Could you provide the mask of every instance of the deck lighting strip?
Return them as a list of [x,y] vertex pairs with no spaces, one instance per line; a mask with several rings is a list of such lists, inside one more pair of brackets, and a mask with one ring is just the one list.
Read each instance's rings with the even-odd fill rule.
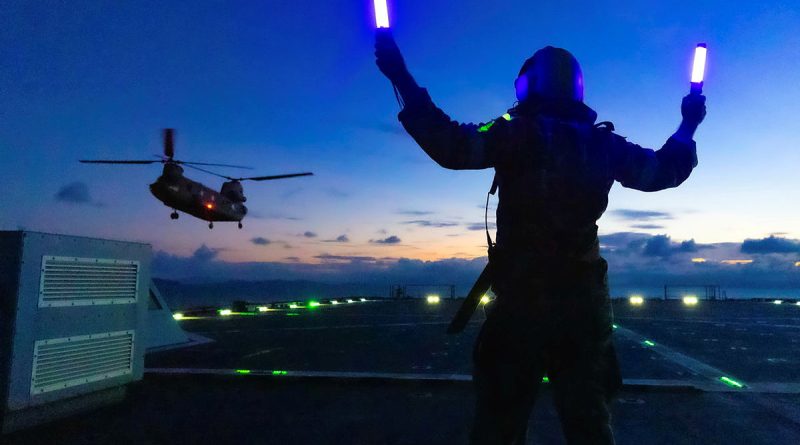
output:
[[719,378],[720,381],[728,386],[736,388],[744,388],[745,385],[735,380],[725,376],[723,376]]

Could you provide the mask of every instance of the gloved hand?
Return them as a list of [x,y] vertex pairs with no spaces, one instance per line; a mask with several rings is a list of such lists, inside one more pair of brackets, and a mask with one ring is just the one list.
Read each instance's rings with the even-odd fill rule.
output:
[[703,121],[706,115],[706,108],[705,104],[706,100],[706,96],[699,94],[689,94],[682,99],[681,111],[684,123],[696,127]]
[[380,28],[376,30],[375,51],[376,63],[381,72],[394,84],[398,84],[411,76],[407,69],[401,53],[389,29],[384,29]]

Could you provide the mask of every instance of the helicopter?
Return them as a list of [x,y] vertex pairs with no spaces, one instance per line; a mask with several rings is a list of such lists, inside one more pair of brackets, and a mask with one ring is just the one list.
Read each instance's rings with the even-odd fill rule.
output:
[[[246,200],[241,181],[264,181],[314,175],[309,172],[268,176],[246,177],[233,177],[216,173],[201,167],[213,166],[220,167],[249,169],[249,167],[234,165],[183,161],[174,158],[174,129],[163,129],[163,155],[157,160],[80,160],[81,163],[94,164],[113,164],[136,165],[160,163],[164,164],[162,173],[150,187],[151,194],[173,210],[170,216],[174,221],[180,217],[178,210],[208,222],[209,229],[213,229],[215,221],[238,222],[239,229],[243,228],[242,219],[247,215],[248,209],[244,204]],[[185,176],[183,166],[220,177],[227,180],[218,192]]]

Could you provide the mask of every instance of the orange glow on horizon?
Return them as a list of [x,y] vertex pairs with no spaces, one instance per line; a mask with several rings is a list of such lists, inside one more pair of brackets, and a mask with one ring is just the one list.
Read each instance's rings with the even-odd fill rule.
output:
[[704,258],[692,258],[692,260],[690,260],[694,263],[704,263],[708,261]]

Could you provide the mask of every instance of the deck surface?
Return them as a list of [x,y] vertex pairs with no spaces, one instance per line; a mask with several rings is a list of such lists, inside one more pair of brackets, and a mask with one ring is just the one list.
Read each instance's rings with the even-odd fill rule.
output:
[[[422,301],[370,302],[275,311],[263,314],[181,320],[182,328],[216,341],[191,347],[148,354],[144,381],[133,387],[126,403],[7,437],[8,443],[16,444],[55,440],[63,444],[94,443],[428,444],[465,444],[474,403],[469,380],[471,347],[484,315],[480,312],[462,335],[448,336],[444,331],[459,302],[447,301],[431,306]],[[643,307],[633,307],[624,302],[615,303],[615,340],[626,385],[612,405],[614,430],[619,444],[788,444],[800,442],[800,306],[738,301],[703,302],[691,309],[678,302],[647,301]],[[530,443],[563,444],[547,386],[532,416]],[[722,376],[745,385],[740,388],[723,383]]]

